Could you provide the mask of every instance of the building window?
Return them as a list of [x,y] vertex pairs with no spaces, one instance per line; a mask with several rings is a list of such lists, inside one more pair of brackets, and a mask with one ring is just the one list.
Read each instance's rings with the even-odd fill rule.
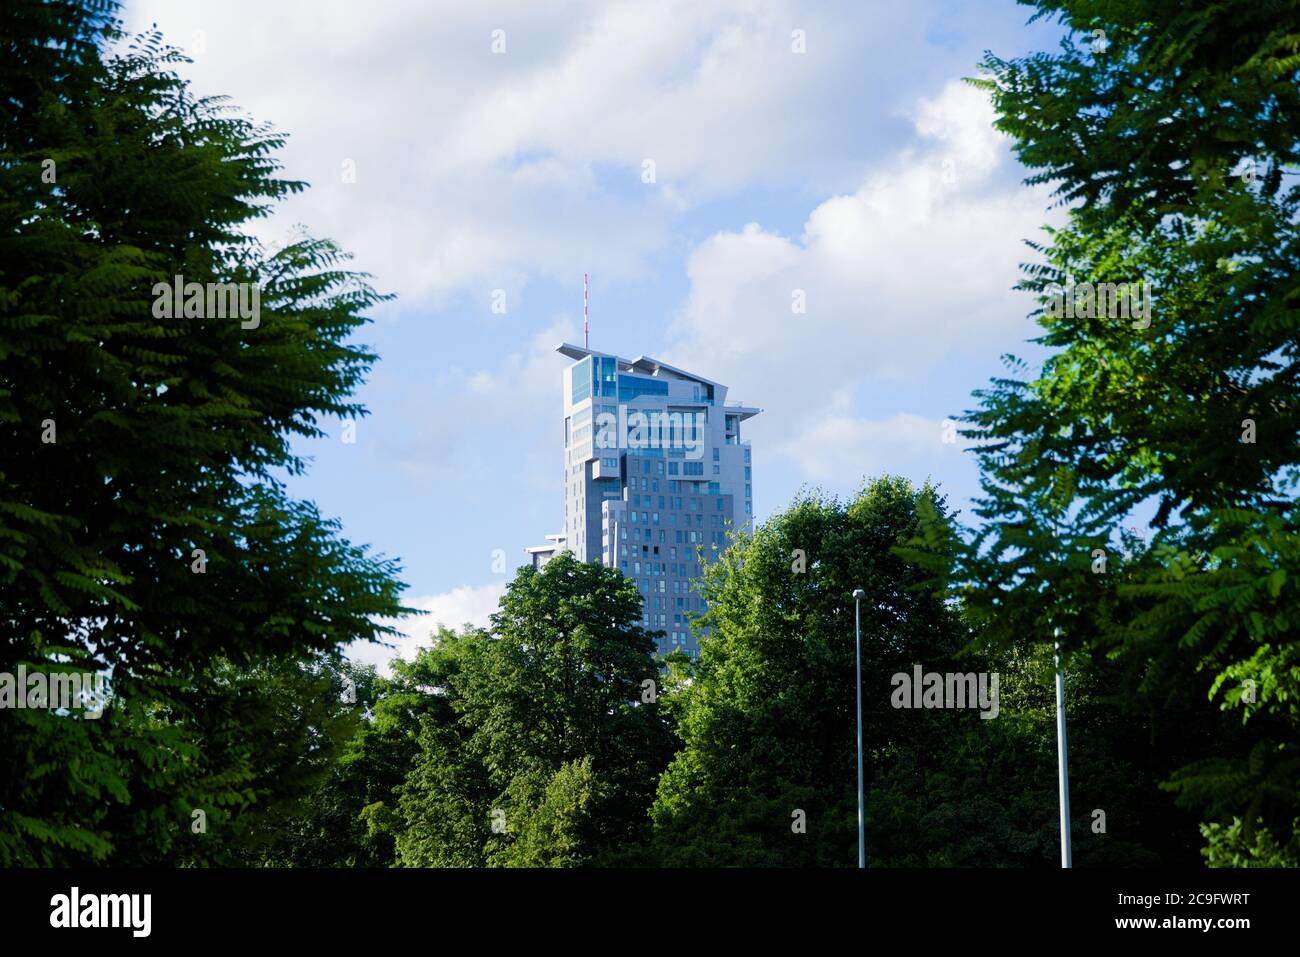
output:
[[617,379],[618,393],[619,400],[623,402],[630,401],[642,395],[668,395],[668,382],[662,379],[644,378],[636,376],[620,374]]
[[598,380],[597,385],[600,395],[610,397],[616,396],[617,390],[617,360],[612,357],[598,357],[598,364],[593,370]]
[[587,357],[573,366],[571,370],[571,403],[575,405],[591,397],[593,378],[594,374],[591,361],[591,357]]

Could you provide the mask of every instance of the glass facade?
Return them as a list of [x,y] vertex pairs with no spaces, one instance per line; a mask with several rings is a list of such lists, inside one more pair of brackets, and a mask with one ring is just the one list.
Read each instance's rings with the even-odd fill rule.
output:
[[571,369],[571,401],[575,404],[590,398],[592,394],[592,359],[589,357],[578,362]]
[[615,397],[617,393],[617,360],[613,357],[600,356],[595,358],[597,363],[593,371],[593,385],[597,394],[607,397]]
[[613,357],[599,356],[590,356],[581,360],[571,367],[571,401],[573,405],[592,397],[615,397],[618,392],[618,381],[621,377],[617,374],[617,359]]
[[618,375],[617,380],[618,401],[623,402],[629,401],[643,395],[653,395],[668,396],[668,385],[667,381],[624,375]]

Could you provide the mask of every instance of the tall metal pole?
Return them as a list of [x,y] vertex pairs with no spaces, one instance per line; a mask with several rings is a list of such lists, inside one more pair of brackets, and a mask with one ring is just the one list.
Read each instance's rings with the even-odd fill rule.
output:
[[862,708],[861,699],[861,639],[860,612],[861,600],[866,593],[861,589],[857,589],[852,593],[855,600],[855,654],[857,749],[857,781],[859,869],[865,868],[865,831],[864,808],[863,758]]
[[[1055,682],[1058,749],[1058,781],[1060,820],[1061,866],[1065,868],[1072,868],[1068,776],[1068,754],[1064,692],[1064,672],[1061,666],[1059,640],[1055,640],[1054,647]],[[1054,629],[1054,638],[1059,638],[1059,629]]]

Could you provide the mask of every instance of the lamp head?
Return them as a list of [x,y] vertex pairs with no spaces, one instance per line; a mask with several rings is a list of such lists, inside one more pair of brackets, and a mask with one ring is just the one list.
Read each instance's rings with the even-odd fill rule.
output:
[[859,588],[853,591],[852,596],[855,600],[855,601],[859,601],[864,598],[866,594],[864,590]]

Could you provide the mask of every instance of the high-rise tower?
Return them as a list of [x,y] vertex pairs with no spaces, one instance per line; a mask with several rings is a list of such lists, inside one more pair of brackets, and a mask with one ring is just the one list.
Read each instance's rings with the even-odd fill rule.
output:
[[563,373],[564,416],[565,522],[563,535],[549,536],[555,544],[530,550],[536,563],[541,563],[559,548],[566,548],[582,560],[602,562],[632,578],[645,599],[643,626],[666,633],[660,640],[660,653],[681,649],[694,656],[698,650],[687,623],[705,609],[693,585],[703,567],[726,548],[729,532],[753,528],[751,445],[741,439],[741,423],[762,411],[726,401],[727,387],[646,356],[630,360],[564,343],[556,350],[574,362]]

